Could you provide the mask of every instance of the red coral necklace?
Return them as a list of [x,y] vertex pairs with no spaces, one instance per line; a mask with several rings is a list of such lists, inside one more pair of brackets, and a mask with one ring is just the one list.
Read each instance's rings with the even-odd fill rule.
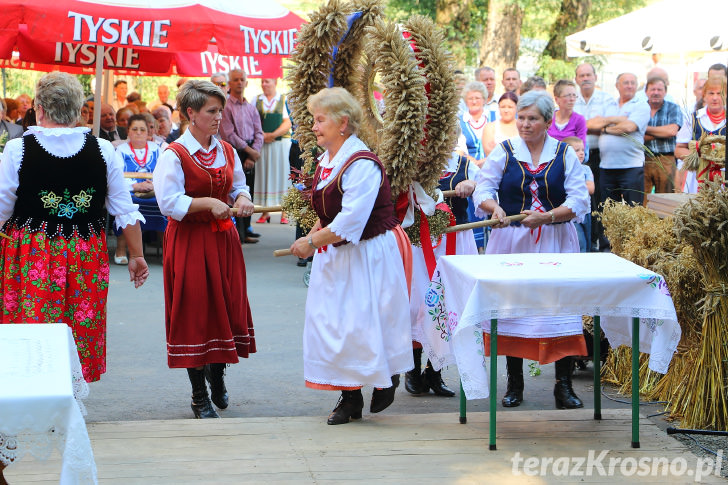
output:
[[136,149],[133,148],[131,149],[133,157],[136,163],[139,167],[145,167],[147,163],[148,149],[148,145],[145,145],[144,151],[144,155],[142,159],[137,158],[136,153]]
[[196,152],[194,156],[198,162],[202,165],[206,167],[210,167],[213,165],[216,158],[216,150],[213,149],[210,153],[206,153],[201,149]]

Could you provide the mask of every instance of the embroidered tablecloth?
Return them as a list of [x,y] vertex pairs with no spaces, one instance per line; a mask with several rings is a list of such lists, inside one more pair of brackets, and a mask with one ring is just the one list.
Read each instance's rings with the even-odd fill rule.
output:
[[[487,398],[489,394],[486,363],[483,345],[483,330],[490,332],[490,319],[531,316],[570,315],[600,315],[602,328],[613,347],[632,344],[631,318],[640,317],[640,351],[650,354],[649,369],[665,374],[682,335],[668,288],[662,276],[615,255],[607,253],[531,253],[524,254],[461,256],[444,256],[440,258],[425,298],[429,317],[413,336],[421,342],[435,368],[453,364],[458,366],[464,390],[468,399]],[[509,332],[498,323],[498,333]]]
[[63,462],[60,478],[60,484],[97,483],[97,471],[83,415],[85,411],[81,399],[88,397],[88,386],[84,380],[74,339],[70,328],[64,324],[0,324],[0,441],[0,461],[7,466],[23,457],[27,452],[39,459],[46,459],[55,447],[62,454]]

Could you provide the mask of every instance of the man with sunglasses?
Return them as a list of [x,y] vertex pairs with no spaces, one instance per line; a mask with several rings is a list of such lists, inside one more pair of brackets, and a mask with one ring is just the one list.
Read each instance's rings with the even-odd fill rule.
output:
[[227,77],[226,73],[222,72],[216,72],[210,77],[211,82],[221,88],[226,95],[229,92],[227,84]]

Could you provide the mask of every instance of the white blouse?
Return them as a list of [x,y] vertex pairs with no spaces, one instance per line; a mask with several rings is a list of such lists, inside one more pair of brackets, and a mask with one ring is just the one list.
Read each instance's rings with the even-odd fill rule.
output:
[[[382,173],[378,165],[373,160],[361,159],[350,165],[342,175],[341,182],[343,193],[341,210],[327,227],[335,234],[356,245],[360,242],[360,238],[373,209],[382,179]],[[344,143],[333,158],[329,159],[328,151],[324,153],[319,163],[320,168],[331,168],[332,170],[328,177],[319,181],[316,188],[320,190],[334,180],[343,165],[355,152],[369,149],[357,136],[351,135]]]
[[[185,194],[185,182],[184,173],[179,159],[174,151],[167,149],[162,154],[154,170],[153,179],[155,194],[161,213],[179,221],[187,214],[193,198]],[[233,149],[235,160],[234,164],[233,181],[228,201],[231,205],[240,194],[245,194],[250,200],[250,195],[241,163],[236,151]],[[202,149],[201,145],[188,130],[175,141],[185,146],[191,155]],[[222,146],[213,135],[209,151],[216,150],[216,157],[211,167],[216,168],[224,166],[226,162]]]
[[[713,123],[708,114],[706,106],[696,112],[696,118],[705,130],[714,131],[723,127],[726,123],[725,119],[721,120],[718,124]],[[689,143],[692,139],[693,131],[692,120],[692,116],[689,114],[684,116],[684,121],[676,137],[676,143]]]
[[[480,208],[480,204],[487,200],[498,200],[497,195],[500,183],[505,169],[506,153],[501,144],[498,144],[487,158],[475,178],[477,185],[473,195],[473,201],[475,205],[475,216],[480,217],[485,217],[491,214]],[[581,222],[583,218],[590,210],[590,201],[583,174],[583,170],[573,149],[568,147],[565,154],[565,182],[566,200],[562,205],[570,208],[576,215],[576,222]],[[558,141],[547,135],[539,160],[536,164],[532,159],[530,151],[524,141],[519,137],[509,138],[513,147],[515,157],[520,161],[527,162],[534,170],[541,164],[551,161],[556,155]]]
[[[115,222],[117,229],[131,225],[138,221],[145,221],[138,209],[138,205],[132,203],[127,183],[123,176],[123,172],[114,162],[114,147],[106,140],[96,138],[106,165],[107,193],[105,204],[106,208],[110,215],[115,216]],[[12,215],[17,198],[16,193],[19,183],[19,171],[23,157],[23,138],[18,138],[9,141],[6,146],[2,163],[0,163],[0,222],[4,224]],[[35,136],[39,143],[47,152],[59,157],[69,157],[75,155],[83,148],[85,141],[85,134],[91,130],[85,127],[46,128],[39,126],[30,126],[23,136]]]

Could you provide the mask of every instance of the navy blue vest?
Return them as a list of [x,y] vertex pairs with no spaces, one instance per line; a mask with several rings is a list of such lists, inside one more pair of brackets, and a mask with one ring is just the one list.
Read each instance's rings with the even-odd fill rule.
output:
[[[454,190],[458,183],[468,179],[468,174],[469,160],[465,157],[460,156],[458,161],[458,165],[455,172],[449,173],[440,178],[438,188],[443,191],[448,190]],[[443,199],[451,209],[456,220],[456,224],[463,224],[468,222],[468,213],[467,215],[468,202],[468,198],[453,197]]]
[[558,142],[555,158],[550,161],[539,166],[537,171],[532,172],[527,162],[517,161],[510,141],[506,140],[500,144],[506,152],[506,160],[503,176],[498,190],[499,204],[508,215],[514,215],[531,208],[532,198],[529,186],[534,179],[538,185],[538,197],[542,204],[545,213],[563,204],[566,199],[565,182],[565,155],[568,145],[562,142]]
[[718,135],[726,136],[726,125],[724,124],[720,129],[711,131],[705,129],[701,124],[697,118],[696,112],[692,112],[692,140],[699,140],[703,134]]

